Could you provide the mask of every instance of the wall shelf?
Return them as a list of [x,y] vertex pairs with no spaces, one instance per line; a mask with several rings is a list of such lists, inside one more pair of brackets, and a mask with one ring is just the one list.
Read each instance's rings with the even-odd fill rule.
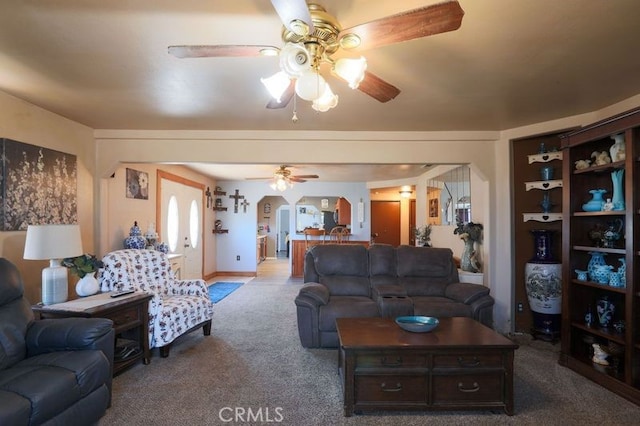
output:
[[546,181],[539,181],[525,182],[525,187],[526,191],[534,189],[544,190],[548,190],[556,188],[562,188],[563,182],[562,180],[550,180]]
[[562,160],[563,156],[562,151],[551,151],[553,152],[548,152],[530,155],[528,155],[528,160],[529,164],[537,162],[547,162],[555,160]]
[[523,213],[523,219],[525,222],[530,221],[544,222],[545,223],[550,222],[561,221],[563,217],[562,213]]

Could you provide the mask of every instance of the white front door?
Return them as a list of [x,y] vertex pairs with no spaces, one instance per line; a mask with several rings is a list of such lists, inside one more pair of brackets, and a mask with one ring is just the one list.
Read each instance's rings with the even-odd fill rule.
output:
[[160,181],[161,189],[161,239],[169,244],[169,253],[182,255],[181,279],[197,279],[202,278],[203,270],[203,199],[204,193],[203,188],[195,187],[186,183],[176,181],[163,176]]

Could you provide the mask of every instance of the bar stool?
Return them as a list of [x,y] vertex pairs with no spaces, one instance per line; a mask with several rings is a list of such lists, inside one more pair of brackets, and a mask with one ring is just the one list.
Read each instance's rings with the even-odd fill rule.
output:
[[341,226],[337,226],[332,228],[329,234],[329,241],[333,243],[340,244],[344,242],[348,241],[349,235],[349,230],[345,227]]
[[305,250],[307,250],[311,247],[310,241],[312,241],[314,236],[321,236],[321,244],[324,244],[325,242],[326,233],[324,229],[312,228],[305,228],[303,232],[305,237]]

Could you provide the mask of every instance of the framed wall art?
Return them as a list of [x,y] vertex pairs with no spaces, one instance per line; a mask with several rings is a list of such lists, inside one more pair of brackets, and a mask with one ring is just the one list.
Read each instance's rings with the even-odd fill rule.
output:
[[0,143],[2,154],[0,162],[0,230],[5,231],[26,230],[28,225],[51,224],[77,224],[77,159],[74,155],[12,140],[1,138]]
[[149,195],[149,178],[147,172],[140,171],[128,168],[126,170],[126,198],[140,199],[147,200]]

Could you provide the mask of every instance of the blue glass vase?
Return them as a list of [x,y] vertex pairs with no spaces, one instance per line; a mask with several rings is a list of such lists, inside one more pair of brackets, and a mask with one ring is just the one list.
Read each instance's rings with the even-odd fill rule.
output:
[[582,205],[582,210],[590,212],[601,211],[603,207],[604,202],[603,198],[603,194],[608,191],[604,189],[593,189],[588,192],[592,194],[592,199],[586,203]]
[[623,169],[612,172],[611,175],[613,186],[613,196],[612,200],[613,206],[613,210],[625,210],[625,206],[623,186],[624,185],[623,180],[624,173],[624,169]]

